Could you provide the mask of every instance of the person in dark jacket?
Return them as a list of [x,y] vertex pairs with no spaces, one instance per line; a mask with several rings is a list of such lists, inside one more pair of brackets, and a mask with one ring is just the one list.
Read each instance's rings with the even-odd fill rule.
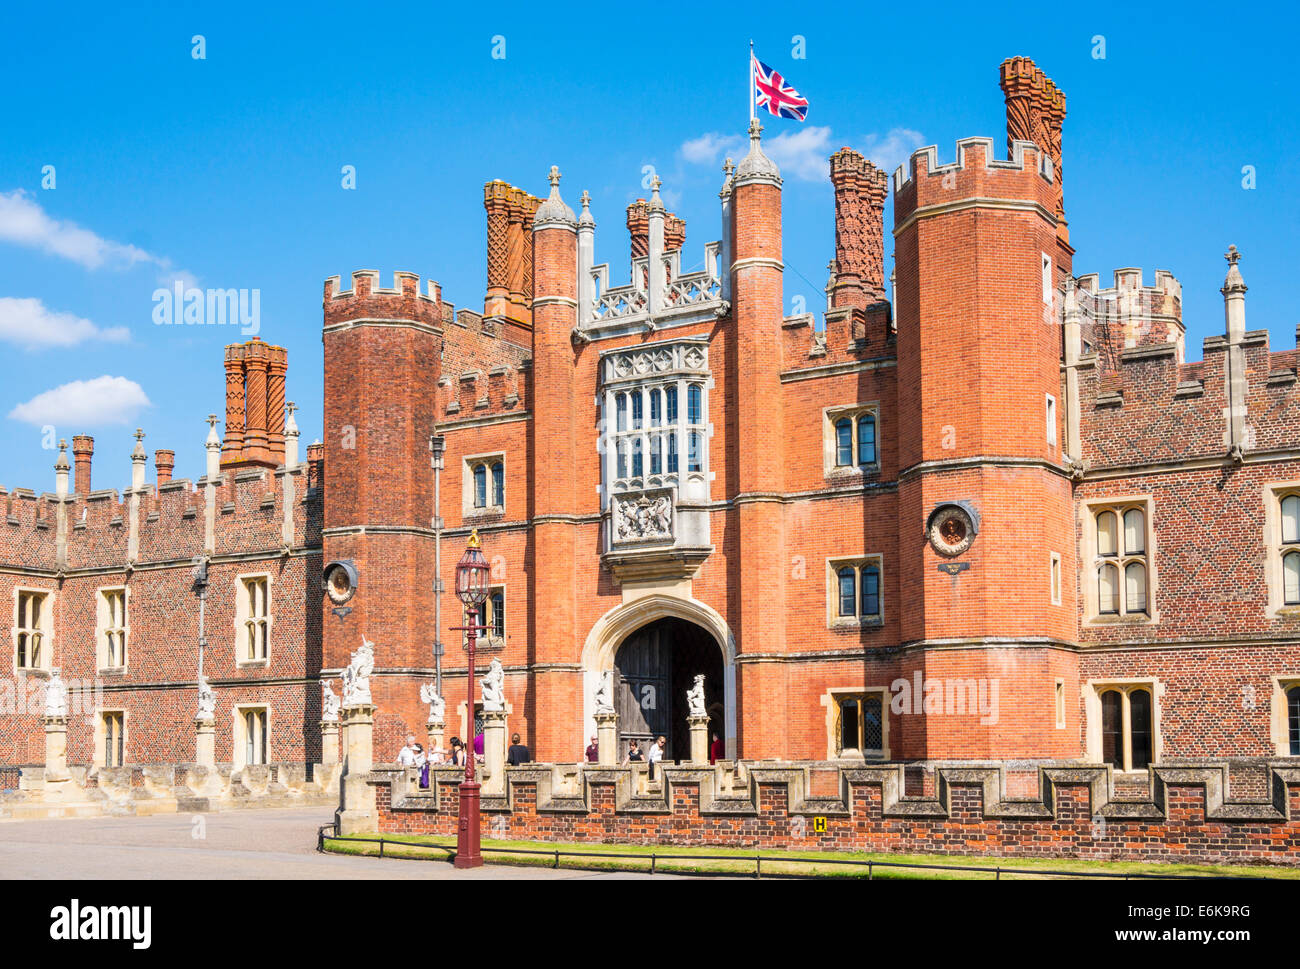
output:
[[507,756],[507,766],[520,766],[529,763],[531,759],[529,748],[521,743],[521,738],[519,733],[513,733],[511,739],[511,745],[508,749]]

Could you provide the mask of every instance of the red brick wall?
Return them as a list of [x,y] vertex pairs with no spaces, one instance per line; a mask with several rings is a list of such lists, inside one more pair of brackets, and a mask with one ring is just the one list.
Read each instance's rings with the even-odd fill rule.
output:
[[[792,804],[786,783],[755,781],[752,811],[714,807],[701,812],[701,783],[688,777],[669,783],[670,799],[659,809],[619,810],[612,779],[589,779],[588,810],[549,810],[538,806],[538,782],[521,777],[513,780],[510,810],[487,807],[480,816],[483,838],[581,843],[707,845],[732,847],[945,854],[984,857],[1074,858],[1192,863],[1293,864],[1300,859],[1300,822],[1274,815],[1269,819],[1212,820],[1207,815],[1207,788],[1195,783],[1167,783],[1167,812],[1148,810],[1140,821],[1096,814],[1087,783],[1081,779],[1058,779],[1050,806],[1041,801],[1022,802],[1015,811],[986,804],[981,783],[970,777],[949,779],[947,805],[937,800],[886,810],[880,781],[849,780],[847,803],[836,797],[801,806]],[[380,833],[453,835],[457,828],[457,799],[454,772],[440,771],[436,796],[393,803],[391,781],[374,783]],[[1300,783],[1292,778],[1286,788],[1292,815],[1300,804]],[[815,831],[815,817],[825,818],[825,833]]]

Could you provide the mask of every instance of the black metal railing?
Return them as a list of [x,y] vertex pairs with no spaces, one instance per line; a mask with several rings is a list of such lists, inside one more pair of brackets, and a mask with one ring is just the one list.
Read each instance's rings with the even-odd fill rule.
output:
[[[875,869],[907,869],[994,874],[996,881],[1003,875],[1019,875],[1089,879],[1134,880],[1265,880],[1261,876],[1088,872],[1006,867],[848,859],[821,857],[786,857],[782,856],[677,854],[661,852],[641,853],[605,851],[567,851],[560,849],[504,848],[481,846],[482,854],[492,852],[510,855],[535,855],[553,859],[552,868],[559,869],[561,858],[650,860],[649,873],[653,875],[661,861],[704,861],[751,862],[755,865],[752,877],[762,879],[762,864],[809,864],[866,867],[868,880],[874,879]],[[455,855],[455,846],[423,843],[383,837],[345,837],[326,833],[334,825],[326,824],[319,829],[317,850],[324,853],[326,841],[379,844],[378,858],[383,858],[385,845],[445,851],[450,857]],[[791,878],[813,878],[821,875],[771,871],[770,867],[768,877]],[[736,874],[729,870],[702,874]]]

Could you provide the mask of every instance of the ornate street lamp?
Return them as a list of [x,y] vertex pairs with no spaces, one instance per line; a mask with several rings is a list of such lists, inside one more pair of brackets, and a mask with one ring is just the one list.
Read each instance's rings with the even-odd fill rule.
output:
[[480,867],[483,863],[480,848],[480,787],[475,778],[475,760],[472,740],[475,702],[475,649],[478,632],[484,628],[477,623],[477,611],[488,595],[489,566],[482,552],[478,536],[475,529],[470,537],[466,551],[456,566],[456,592],[466,609],[466,626],[461,627],[466,634],[468,661],[467,732],[470,738],[466,755],[465,779],[459,788],[458,840],[454,865],[458,868]]

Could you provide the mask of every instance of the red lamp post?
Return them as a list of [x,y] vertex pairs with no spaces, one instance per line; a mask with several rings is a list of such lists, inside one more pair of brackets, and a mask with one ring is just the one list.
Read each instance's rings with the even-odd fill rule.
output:
[[480,867],[483,863],[480,847],[480,786],[475,777],[475,759],[472,740],[475,702],[475,651],[477,634],[482,627],[476,621],[476,610],[486,599],[488,592],[489,566],[482,552],[476,530],[473,530],[465,553],[456,566],[456,583],[457,595],[464,605],[466,612],[466,626],[460,627],[466,634],[468,660],[467,735],[470,739],[466,755],[465,779],[459,787],[458,839],[454,865],[458,868]]

